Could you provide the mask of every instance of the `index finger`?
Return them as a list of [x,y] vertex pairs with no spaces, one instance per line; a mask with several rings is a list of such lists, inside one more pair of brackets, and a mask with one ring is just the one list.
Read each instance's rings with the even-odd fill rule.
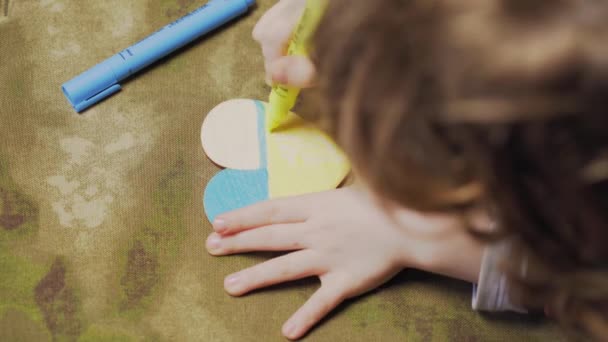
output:
[[276,224],[297,223],[306,221],[310,214],[307,203],[306,196],[298,196],[271,200],[254,204],[250,206],[227,213],[219,215],[213,222],[213,227],[216,232],[223,235],[233,234],[242,231],[263,226]]

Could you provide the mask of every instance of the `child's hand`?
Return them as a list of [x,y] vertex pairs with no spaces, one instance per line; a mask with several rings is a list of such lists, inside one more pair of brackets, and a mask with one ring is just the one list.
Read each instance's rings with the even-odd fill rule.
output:
[[257,251],[295,251],[226,277],[225,288],[232,295],[239,296],[255,289],[310,276],[319,276],[322,286],[283,326],[283,334],[290,339],[299,338],[344,300],[359,295],[384,283],[405,267],[424,267],[418,260],[429,260],[428,255],[434,251],[428,247],[428,236],[435,234],[438,221],[434,219],[425,220],[422,215],[410,213],[406,220],[409,225],[416,226],[416,230],[406,230],[396,221],[391,220],[368,194],[354,187],[326,192],[265,202],[220,216],[214,223],[215,232],[207,239],[207,247],[212,255],[221,255]]
[[275,83],[283,84],[298,87],[309,87],[314,79],[315,73],[315,68],[311,61],[305,57],[293,56],[285,56],[290,39],[295,28],[303,12],[305,6],[306,0],[281,0],[274,6],[264,14],[253,30],[253,38],[260,43],[265,61],[266,80],[269,85]]

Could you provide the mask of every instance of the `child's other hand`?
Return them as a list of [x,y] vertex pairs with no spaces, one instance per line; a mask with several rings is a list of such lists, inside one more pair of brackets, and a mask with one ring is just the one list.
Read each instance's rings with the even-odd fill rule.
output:
[[[384,283],[405,267],[419,267],[417,260],[426,258],[420,254],[428,254],[424,241],[413,237],[418,233],[408,232],[391,219],[366,192],[352,188],[331,191],[290,198],[269,201],[222,215],[214,223],[215,232],[207,239],[207,247],[212,255],[221,255],[257,251],[293,251],[227,277],[224,285],[229,294],[239,296],[258,288],[311,276],[319,276],[322,286],[283,326],[283,334],[290,339],[299,338],[344,300],[362,294]],[[410,217],[410,223],[424,232],[430,223],[417,214]]]
[[253,38],[260,43],[265,62],[266,80],[269,85],[276,83],[294,86],[303,88],[311,86],[315,75],[315,67],[308,58],[299,56],[285,56],[290,39],[295,28],[303,12],[305,6],[306,0],[281,0],[263,15],[253,30]]

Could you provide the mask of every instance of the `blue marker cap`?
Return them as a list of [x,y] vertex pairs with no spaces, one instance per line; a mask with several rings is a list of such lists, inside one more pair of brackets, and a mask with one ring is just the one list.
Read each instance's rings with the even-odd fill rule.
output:
[[256,0],[211,0],[206,4],[163,28],[141,41],[111,57],[64,84],[61,89],[75,110],[80,112],[120,90],[120,82],[153,63],[209,32],[244,14],[254,4]]
[[120,90],[121,87],[111,68],[104,62],[90,69],[66,83],[62,87],[63,92],[74,108],[78,113],[83,110]]

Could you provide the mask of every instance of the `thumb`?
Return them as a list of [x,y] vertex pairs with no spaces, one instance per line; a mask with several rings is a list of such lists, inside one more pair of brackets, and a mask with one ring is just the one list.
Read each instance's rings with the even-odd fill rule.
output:
[[314,81],[316,74],[315,66],[309,58],[302,56],[286,56],[277,59],[270,63],[269,70],[270,76],[273,82],[279,84],[301,88],[308,88],[313,86]]

